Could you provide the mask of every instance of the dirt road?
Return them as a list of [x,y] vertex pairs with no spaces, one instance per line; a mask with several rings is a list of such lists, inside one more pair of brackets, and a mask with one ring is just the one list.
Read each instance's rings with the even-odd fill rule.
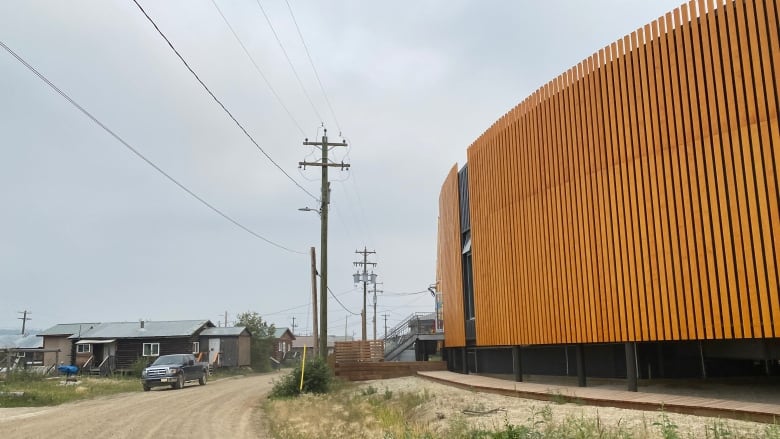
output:
[[179,391],[161,387],[152,391],[125,394],[53,407],[34,408],[0,409],[0,434],[4,439],[19,438],[38,438],[55,437],[59,439],[94,437],[163,439],[168,438],[263,438],[262,413],[259,409],[264,396],[271,388],[271,381],[277,373],[210,381],[206,386],[189,384]]

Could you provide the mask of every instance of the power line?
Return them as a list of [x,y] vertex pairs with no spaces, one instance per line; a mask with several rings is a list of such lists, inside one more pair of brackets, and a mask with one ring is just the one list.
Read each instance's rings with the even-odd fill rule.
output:
[[255,69],[292,121],[302,135],[306,135],[301,126],[284,103],[281,98],[271,84],[239,37],[230,23],[217,4],[215,0],[211,0],[212,3],[225,23],[228,27],[238,43],[255,68]]
[[320,114],[303,84],[289,56],[273,26],[270,19],[259,0],[256,1],[271,30],[278,44],[291,68],[298,83],[316,115],[322,123],[323,119]]
[[353,315],[360,315],[360,313],[356,313],[351,311],[344,306],[342,302],[338,299],[336,295],[334,295],[332,291],[329,286],[327,289],[331,296],[332,297],[338,302],[345,311]]
[[293,11],[290,5],[289,1],[285,0],[294,24],[302,43],[316,78],[324,97],[338,130],[340,136],[342,131],[339,123],[331,104],[327,94],[321,81],[317,70],[311,56],[302,34],[294,15]]
[[401,293],[389,291],[385,290],[385,295],[392,296],[408,296],[421,294],[426,293],[431,293],[427,290],[424,290],[415,292],[407,293]]
[[311,193],[302,186],[279,165],[259,144],[227,108],[206,85],[192,68],[178,51],[172,43],[147,13],[137,0],[133,0],[139,9],[186,67],[201,85],[213,99],[226,113],[257,148],[260,152],[290,180],[299,188],[315,200],[320,201],[317,197]]
[[299,254],[306,254],[308,253],[293,250],[266,238],[253,231],[217,208],[196,194],[158,166],[104,124],[69,96],[50,81],[41,73],[27,62],[3,42],[0,40],[0,45],[15,58],[82,113],[137,156],[181,189],[216,213],[253,236],[266,242],[276,247],[289,252]]
[[[263,314],[266,315],[276,315],[284,313],[290,311],[307,307],[311,305],[311,304],[307,302],[306,304],[303,304],[288,308],[273,312],[265,313]],[[357,289],[354,287],[351,289],[338,294],[337,296],[342,296],[349,293],[353,292]],[[333,294],[332,291],[331,294]]]

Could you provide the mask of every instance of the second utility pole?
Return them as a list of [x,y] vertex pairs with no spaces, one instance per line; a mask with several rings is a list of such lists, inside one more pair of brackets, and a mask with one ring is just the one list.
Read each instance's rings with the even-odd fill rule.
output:
[[377,292],[382,293],[382,290],[377,291],[377,284],[381,284],[383,283],[374,282],[373,287],[373,339],[377,341],[377,329],[376,325],[377,309]]
[[327,237],[328,209],[330,189],[330,185],[328,179],[328,167],[338,167],[342,169],[349,168],[350,164],[338,163],[330,163],[328,159],[329,148],[333,146],[347,146],[347,142],[329,143],[327,137],[327,129],[325,129],[322,138],[322,142],[309,142],[307,138],[302,144],[306,146],[315,146],[320,147],[322,154],[321,162],[299,162],[299,166],[316,166],[322,168],[321,194],[321,205],[319,211],[321,222],[321,247],[320,286],[320,337],[319,341],[320,345],[319,354],[322,358],[327,358],[327,296],[328,292],[327,279]]
[[[369,276],[367,270],[368,265],[376,266],[376,262],[368,262],[367,258],[369,254],[375,254],[375,251],[368,251],[365,246],[363,251],[356,250],[355,253],[363,255],[363,261],[357,261],[353,263],[356,266],[362,266],[363,272],[362,271],[363,295],[362,322],[362,340],[367,341],[367,327],[366,323],[367,307],[367,302],[366,298],[367,294],[367,284],[369,281]],[[373,282],[375,282],[375,275],[372,274]]]

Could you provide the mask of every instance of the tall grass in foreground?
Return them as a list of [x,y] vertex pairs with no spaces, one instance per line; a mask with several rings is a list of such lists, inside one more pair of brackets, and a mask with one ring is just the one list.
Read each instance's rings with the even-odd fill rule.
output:
[[64,385],[64,378],[45,378],[38,375],[16,372],[9,375],[5,381],[0,381],[0,408],[13,407],[33,407],[59,405],[68,402],[121,393],[137,391],[142,390],[138,378],[81,378],[78,384],[69,383]]
[[638,439],[661,438],[665,439],[690,438],[720,439],[727,438],[780,439],[780,425],[758,426],[755,431],[739,431],[725,420],[701,418],[702,422],[695,432],[681,431],[670,416],[663,412],[639,414],[643,421],[632,425],[625,422],[608,425],[598,416],[571,415],[561,419],[554,416],[555,405],[537,406],[530,410],[525,419],[510,421],[507,416],[473,417],[461,414],[462,410],[481,412],[486,409],[470,401],[462,407],[454,407],[457,413],[445,419],[443,414],[436,413],[435,395],[423,390],[393,391],[341,382],[333,393],[319,395],[307,395],[294,399],[278,399],[265,401],[264,409],[271,435],[279,439],[328,438],[433,439],[527,439],[566,438]]

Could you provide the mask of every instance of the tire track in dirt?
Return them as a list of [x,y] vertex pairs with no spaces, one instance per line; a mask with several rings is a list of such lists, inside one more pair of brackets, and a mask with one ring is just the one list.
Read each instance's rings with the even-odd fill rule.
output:
[[181,390],[157,389],[147,392],[131,393],[51,407],[36,409],[0,409],[0,430],[4,439],[49,437],[82,439],[86,437],[137,438],[159,439],[174,438],[223,437],[236,439],[265,437],[256,412],[262,398],[271,388],[271,380],[278,374],[266,374],[253,376],[224,379],[210,382],[205,386],[189,384]]

